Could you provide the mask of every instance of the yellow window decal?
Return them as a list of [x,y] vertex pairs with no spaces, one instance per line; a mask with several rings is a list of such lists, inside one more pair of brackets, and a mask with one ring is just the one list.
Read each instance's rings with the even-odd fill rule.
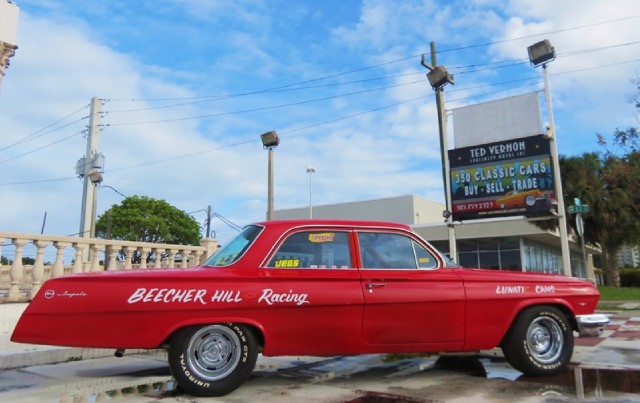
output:
[[430,258],[426,257],[421,257],[423,258],[419,258],[419,263],[428,263],[430,262]]
[[309,241],[313,243],[333,242],[335,235],[335,233],[317,233],[315,234],[309,234]]
[[300,263],[300,259],[282,259],[284,260],[279,260],[275,262],[275,268],[295,268],[299,267]]

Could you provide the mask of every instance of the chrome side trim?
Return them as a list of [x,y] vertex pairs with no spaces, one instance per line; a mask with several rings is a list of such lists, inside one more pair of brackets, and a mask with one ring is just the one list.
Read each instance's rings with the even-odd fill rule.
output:
[[580,337],[597,337],[601,335],[603,331],[605,326],[610,322],[609,318],[603,314],[591,314],[589,315],[577,315],[576,319],[578,326],[578,330]]

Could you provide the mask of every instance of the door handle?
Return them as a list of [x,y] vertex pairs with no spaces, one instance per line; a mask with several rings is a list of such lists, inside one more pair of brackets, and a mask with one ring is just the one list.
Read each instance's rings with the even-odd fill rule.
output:
[[372,293],[374,288],[378,288],[383,287],[386,285],[383,283],[368,283],[367,282],[366,287],[369,291],[369,293]]

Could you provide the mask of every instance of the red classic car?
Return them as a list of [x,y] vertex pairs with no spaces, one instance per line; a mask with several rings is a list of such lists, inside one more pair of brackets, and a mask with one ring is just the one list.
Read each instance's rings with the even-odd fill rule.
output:
[[118,355],[128,348],[167,348],[169,365],[178,385],[189,393],[202,396],[220,396],[235,390],[251,375],[259,352],[266,356],[287,355],[346,355],[371,353],[476,351],[500,346],[511,366],[529,375],[543,376],[559,372],[571,361],[575,332],[585,336],[594,335],[609,321],[606,316],[593,313],[600,295],[592,284],[572,277],[471,269],[454,266],[406,225],[380,222],[321,220],[266,221],[245,227],[241,233],[199,267],[191,269],[148,269],[71,275],[48,280],[24,312],[10,340],[25,343],[117,349]]

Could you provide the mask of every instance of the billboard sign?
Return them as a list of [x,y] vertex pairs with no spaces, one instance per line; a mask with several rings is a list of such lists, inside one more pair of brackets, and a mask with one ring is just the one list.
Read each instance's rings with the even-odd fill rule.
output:
[[550,153],[550,141],[542,135],[526,137],[448,150],[450,170],[452,211],[454,221],[520,215],[544,215],[550,212],[552,200],[555,200],[553,174]]

